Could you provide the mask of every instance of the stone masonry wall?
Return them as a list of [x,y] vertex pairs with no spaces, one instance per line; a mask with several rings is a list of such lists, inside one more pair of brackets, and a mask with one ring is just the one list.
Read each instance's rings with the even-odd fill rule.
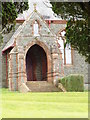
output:
[[66,24],[52,24],[51,22],[50,28],[57,36],[58,32],[62,31],[64,28],[65,30]]
[[[9,58],[9,54],[11,50],[10,48],[5,54],[2,54],[2,64],[1,62],[2,66],[2,75],[1,73],[2,77],[2,87],[8,87],[9,82],[8,79],[8,74],[9,66],[8,68],[9,64],[9,60],[8,62]],[[7,59],[7,60],[6,61],[6,59]],[[7,63],[6,64],[6,62],[7,62]]]
[[18,79],[17,66],[18,68],[17,63],[17,50],[14,46],[14,50],[13,48],[10,53],[9,66],[9,70],[8,71],[9,75],[8,73],[9,86],[9,90],[13,90],[14,91],[15,89],[15,92],[18,88],[17,79]]
[[0,89],[2,86],[2,47],[0,47]]
[[77,51],[73,51],[73,65],[69,65],[68,67],[68,65],[64,65],[64,75],[77,74],[83,74],[84,76],[84,83],[85,89],[88,89],[88,84],[87,86],[88,80],[88,65],[85,61],[85,58],[79,54],[78,53]]
[[[9,41],[13,34],[14,34],[14,31],[13,30],[10,32],[11,33],[3,34],[3,45],[2,45],[2,48],[0,48],[0,75],[1,75],[1,78],[0,78],[2,82],[2,87],[8,87],[6,86],[6,53],[2,55],[2,50],[4,46],[7,44],[7,42]],[[21,23],[18,23],[16,24],[15,31],[17,30],[18,27],[21,25]],[[7,62],[8,62],[8,55],[7,55]],[[7,63],[7,66],[8,66],[8,63]],[[9,53],[9,51],[8,52]],[[1,82],[0,83],[1,84]],[[1,55],[2,55],[2,56]],[[2,61],[1,61],[2,60]],[[2,67],[1,67],[2,66]],[[2,68],[2,69],[1,68]]]
[[2,57],[2,74],[1,72],[2,76],[2,87],[6,87],[6,54],[3,54]]

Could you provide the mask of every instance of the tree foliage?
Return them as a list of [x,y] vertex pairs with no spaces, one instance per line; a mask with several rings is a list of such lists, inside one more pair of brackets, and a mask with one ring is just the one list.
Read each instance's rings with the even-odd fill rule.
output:
[[29,2],[13,2],[15,3],[9,2],[2,2],[2,29],[5,28],[6,28],[8,32],[10,32],[14,26],[15,25],[15,21],[17,17],[18,14],[23,12],[23,11],[28,9],[29,8],[28,3]]
[[76,3],[74,2],[63,2],[57,3],[59,2],[55,2],[51,3],[52,5],[53,11],[57,14],[61,16],[62,18],[67,20],[66,35],[66,43],[71,43],[72,47],[77,50],[78,50],[79,53],[86,57],[86,60],[89,64],[90,62],[90,39],[89,41],[90,35],[90,2],[85,2],[87,3],[81,2]]
[[0,46],[3,41],[3,38],[1,32],[0,35]]
[[[2,20],[2,30],[0,30],[0,46],[3,40],[2,33],[5,32],[5,33],[8,32],[8,33],[14,28],[16,23],[16,19],[18,14],[23,12],[23,11],[28,9],[29,7],[28,2],[13,2],[15,3],[11,2],[2,2],[1,6],[2,8],[2,12],[0,14],[0,23]],[[1,24],[0,26],[1,28]]]

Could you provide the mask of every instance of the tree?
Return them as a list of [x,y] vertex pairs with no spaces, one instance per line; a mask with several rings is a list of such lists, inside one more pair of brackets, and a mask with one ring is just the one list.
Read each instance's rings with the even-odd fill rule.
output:
[[15,3],[11,2],[2,2],[2,29],[6,28],[7,32],[10,32],[14,26],[16,22],[15,23],[18,14],[23,12],[23,11],[28,9],[29,8],[28,3],[29,2],[13,2]]
[[[16,23],[16,19],[18,14],[23,12],[23,11],[28,9],[29,7],[28,2],[13,2],[15,3],[11,2],[2,2],[2,5],[0,1],[1,6],[0,7],[2,7],[2,12],[0,14],[0,25],[2,20],[2,30],[0,30],[0,46],[3,41],[2,33],[4,32],[8,32],[8,33],[14,28]],[[1,24],[0,26],[1,28]]]
[[61,3],[55,2],[50,3],[52,4],[52,8],[54,12],[62,17],[62,19],[66,19],[67,20],[66,33],[65,38],[66,36],[66,44],[69,43],[71,43],[72,47],[75,49],[81,54],[86,57],[86,60],[89,64],[90,62],[90,43],[89,39],[90,35],[90,8],[89,10],[90,6],[90,2],[76,2],[78,3],[74,2],[59,2]]

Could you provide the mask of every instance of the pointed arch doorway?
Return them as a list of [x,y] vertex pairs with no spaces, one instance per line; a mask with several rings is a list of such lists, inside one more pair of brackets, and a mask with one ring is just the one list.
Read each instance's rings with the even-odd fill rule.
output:
[[45,52],[43,48],[36,44],[29,48],[28,52],[27,50],[26,59],[26,69],[27,77],[27,81],[46,81],[47,79],[47,57]]

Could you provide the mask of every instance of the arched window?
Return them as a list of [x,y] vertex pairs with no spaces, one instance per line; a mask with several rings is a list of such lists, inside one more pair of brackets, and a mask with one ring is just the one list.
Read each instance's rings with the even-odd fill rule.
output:
[[34,24],[33,24],[34,36],[39,36],[39,26],[37,21],[35,20]]
[[59,38],[58,42],[60,45],[60,49],[62,53],[62,54],[63,64],[64,62],[64,57],[65,59],[64,54],[64,42],[60,36],[60,40]]
[[63,39],[65,32],[62,32],[61,35],[61,37],[59,37],[58,42],[60,44],[60,48],[59,49],[61,50],[62,54],[63,64],[66,65],[71,65],[72,63],[72,51],[70,43],[69,45],[68,43],[64,49],[65,39]]
[[66,64],[72,64],[72,60],[71,49],[71,45],[69,44],[67,44],[65,50],[66,60]]

